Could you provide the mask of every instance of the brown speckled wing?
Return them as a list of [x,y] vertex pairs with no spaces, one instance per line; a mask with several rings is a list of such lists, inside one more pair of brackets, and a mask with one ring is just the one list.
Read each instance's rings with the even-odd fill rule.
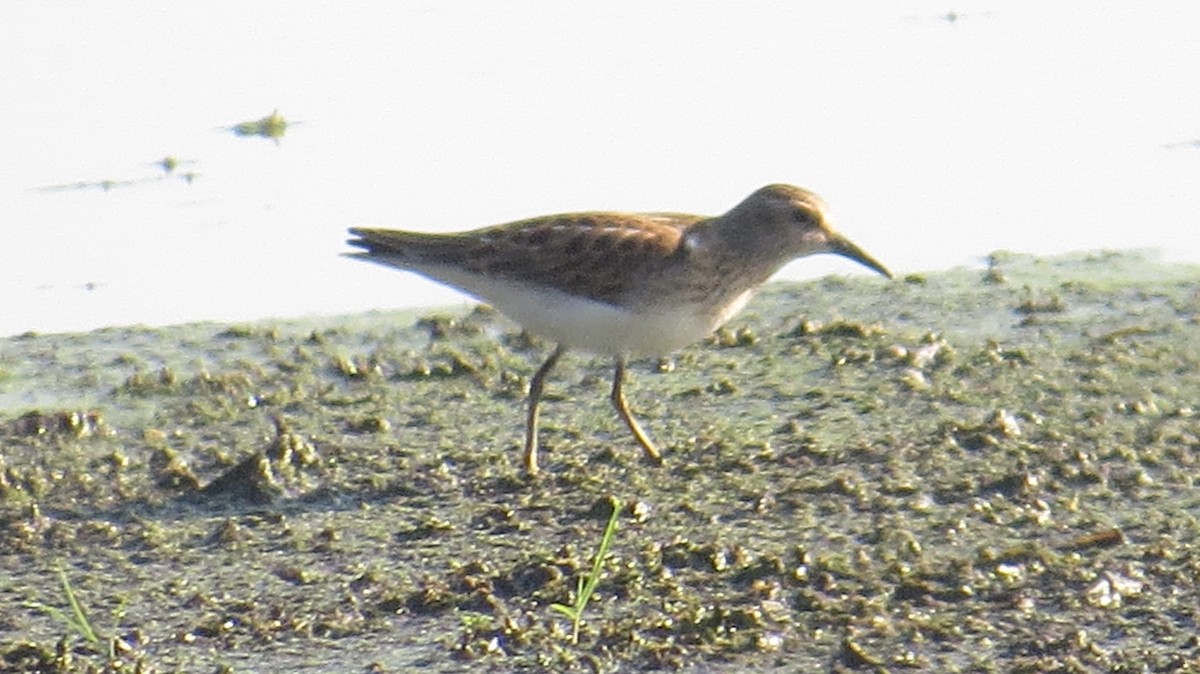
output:
[[366,248],[371,253],[414,264],[452,265],[481,276],[517,282],[542,285],[602,302],[613,303],[643,292],[644,284],[681,262],[686,252],[680,245],[683,231],[704,217],[680,214],[634,214],[597,212],[546,216],[458,234],[426,234],[391,230],[357,229],[351,231],[361,238],[350,243]]

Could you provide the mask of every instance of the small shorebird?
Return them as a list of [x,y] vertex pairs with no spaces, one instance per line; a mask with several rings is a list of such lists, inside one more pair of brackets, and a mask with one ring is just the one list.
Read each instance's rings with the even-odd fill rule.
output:
[[739,312],[756,291],[775,272],[792,259],[821,252],[844,256],[891,278],[891,273],[879,262],[831,228],[823,201],[815,194],[799,187],[777,184],[761,188],[723,215],[716,217],[670,213],[584,212],[545,216],[460,233],[440,234],[353,227],[349,244],[366,249],[348,256],[415,272],[482,299],[536,335],[555,341],[557,346],[530,381],[523,468],[530,476],[538,474],[538,408],[546,378],[568,346],[613,357],[615,365],[610,401],[649,458],[661,462],[661,454],[630,410],[622,389],[628,357],[662,355],[707,336]]

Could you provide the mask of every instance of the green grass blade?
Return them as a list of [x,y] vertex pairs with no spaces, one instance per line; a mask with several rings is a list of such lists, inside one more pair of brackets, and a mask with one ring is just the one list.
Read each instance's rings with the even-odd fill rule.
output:
[[590,573],[586,577],[580,577],[578,580],[574,605],[570,606],[562,604],[552,603],[550,607],[571,619],[573,628],[572,633],[572,642],[577,644],[579,639],[579,632],[583,613],[593,594],[599,582],[603,569],[603,564],[609,553],[614,538],[621,507],[620,501],[614,498],[612,504],[613,509],[594,558]]
[[67,622],[77,630],[86,641],[95,646],[100,645],[101,639],[93,628],[72,588],[66,573],[60,563],[57,568],[64,594],[68,601],[72,615],[67,617]]
[[576,619],[577,612],[575,607],[557,603],[551,604],[551,608],[561,613],[572,620]]

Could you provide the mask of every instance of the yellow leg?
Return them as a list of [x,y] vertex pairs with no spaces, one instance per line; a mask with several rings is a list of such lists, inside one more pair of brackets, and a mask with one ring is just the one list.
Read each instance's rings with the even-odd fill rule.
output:
[[538,458],[538,408],[544,385],[545,379],[565,351],[563,345],[558,345],[548,358],[539,368],[531,380],[530,385],[528,404],[524,458],[524,466],[526,474],[531,477],[535,476],[539,473]]
[[645,432],[630,410],[623,391],[623,384],[625,376],[626,362],[625,357],[618,357],[615,362],[615,370],[611,395],[611,401],[621,418],[626,424],[645,452],[648,458],[657,463],[662,463],[661,453]]

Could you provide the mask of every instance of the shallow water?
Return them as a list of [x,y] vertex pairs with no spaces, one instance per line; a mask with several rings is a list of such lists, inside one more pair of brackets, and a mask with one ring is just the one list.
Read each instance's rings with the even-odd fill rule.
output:
[[[584,210],[723,212],[764,184],[786,182],[814,189],[828,201],[840,230],[900,273],[972,264],[998,247],[1042,255],[1097,248],[1159,247],[1172,261],[1200,262],[1194,215],[1200,211],[1200,88],[1200,3],[1172,2],[1149,11],[1129,3],[1010,1],[951,8],[944,1],[722,3],[411,0],[353,5],[311,3],[300,13],[286,3],[215,0],[201,4],[134,2],[117,11],[103,3],[46,0],[0,6],[0,63],[6,64],[0,130],[9,160],[0,165],[0,335],[209,320],[231,321],[447,304],[460,296],[436,284],[343,259],[347,226],[368,224],[426,231],[464,230],[548,213]],[[239,137],[228,128],[275,111],[294,124],[283,138]],[[782,271],[787,278],[856,272],[846,260],[810,257]],[[169,156],[182,162],[168,173],[161,162]]]

